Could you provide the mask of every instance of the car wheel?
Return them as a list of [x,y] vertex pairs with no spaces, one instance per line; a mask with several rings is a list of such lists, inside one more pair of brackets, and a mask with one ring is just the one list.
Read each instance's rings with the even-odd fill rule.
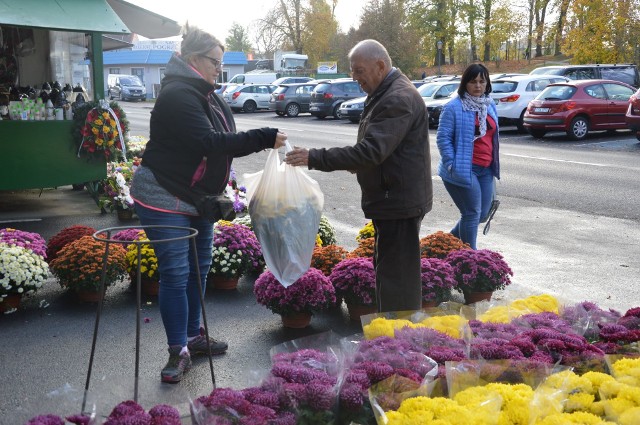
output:
[[284,112],[280,111],[276,111],[276,114],[279,116],[284,116],[285,114]]
[[290,103],[292,104],[287,105],[286,110],[287,116],[290,117],[296,117],[299,115],[300,111],[300,107],[299,105],[295,103]]
[[546,133],[546,131],[541,129],[533,128],[527,128],[528,133],[535,138],[542,138]]
[[341,103],[335,106],[333,110],[332,115],[334,118],[335,119],[340,119],[340,114],[339,110]]
[[252,113],[256,111],[257,107],[256,103],[253,101],[250,100],[245,102],[242,109],[247,113]]
[[516,123],[517,128],[518,132],[523,133],[527,132],[526,131],[525,128],[523,124],[524,119],[524,115],[526,111],[526,110],[527,109],[523,110],[519,118]]
[[589,125],[587,119],[581,116],[578,116],[573,119],[568,129],[567,130],[567,134],[571,139],[576,140],[581,140],[585,138],[587,134],[589,129]]

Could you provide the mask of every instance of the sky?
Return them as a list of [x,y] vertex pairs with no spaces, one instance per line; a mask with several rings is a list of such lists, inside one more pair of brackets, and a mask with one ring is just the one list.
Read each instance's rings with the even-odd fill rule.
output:
[[[276,4],[277,0],[127,0],[128,2],[174,20],[181,24],[187,21],[209,32],[222,41],[227,37],[232,24],[236,22],[246,28],[251,26],[254,21],[263,17]],[[368,0],[339,0],[335,13],[341,29],[346,32],[352,26],[357,27],[362,8]]]

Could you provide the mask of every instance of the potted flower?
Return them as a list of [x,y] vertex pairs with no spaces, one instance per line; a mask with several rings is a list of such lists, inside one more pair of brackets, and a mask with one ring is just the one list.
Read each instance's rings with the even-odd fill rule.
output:
[[437,258],[421,258],[422,301],[423,307],[434,307],[441,303],[450,299],[451,295],[451,291],[456,285],[451,265],[445,260]]
[[336,265],[346,258],[348,251],[341,246],[333,244],[328,245],[316,246],[314,249],[311,260],[311,266],[322,271],[325,276],[329,276]]
[[134,166],[130,163],[119,163],[111,162],[107,164],[107,177],[102,182],[102,194],[99,198],[98,203],[102,211],[117,211],[118,217],[123,220],[130,219],[133,217],[134,202],[130,195],[129,187],[134,171]]
[[141,288],[142,292],[148,295],[158,295],[159,287],[159,282],[158,261],[153,247],[143,230],[142,230],[135,241],[140,242],[147,242],[145,243],[132,243],[127,246],[126,258],[127,266],[127,271],[131,279],[132,284],[137,282],[138,258],[138,248],[140,251],[140,266]]
[[148,141],[145,137],[137,135],[133,135],[135,136],[130,136],[126,142],[127,152],[127,156],[133,158],[141,158],[144,152],[146,145]]
[[463,249],[471,249],[469,245],[463,242],[453,234],[440,231],[435,232],[435,233],[428,235],[420,240],[421,257],[426,258],[435,258],[444,259],[452,251]]
[[321,215],[319,226],[318,233],[322,242],[322,246],[335,245],[337,241],[336,236],[335,228],[331,224],[326,216]]
[[88,236],[92,235],[97,231],[94,228],[83,225],[74,225],[63,229],[58,233],[50,238],[47,245],[46,257],[50,262],[56,258],[58,251],[68,244],[84,236]]
[[376,278],[372,258],[364,257],[355,257],[353,258],[346,258],[335,266],[329,277],[336,290],[336,295],[344,300],[347,306],[351,320],[359,320],[361,315],[373,313],[377,311],[376,302]]
[[291,285],[286,287],[280,283],[270,271],[263,272],[255,282],[254,291],[258,303],[267,307],[275,314],[280,314],[284,327],[302,328],[309,325],[313,312],[329,308],[336,303],[335,289],[330,280],[321,271],[311,268]]
[[19,307],[22,295],[30,295],[34,293],[42,286],[48,277],[49,268],[43,257],[31,250],[21,246],[10,245],[5,243],[0,243],[0,312],[7,312]]
[[500,253],[486,249],[480,250],[470,250],[464,249],[451,252],[447,255],[446,260],[453,268],[454,278],[457,283],[456,289],[464,294],[466,303],[469,304],[481,300],[490,300],[493,292],[497,290],[502,290],[511,283],[510,277],[513,276],[513,272]]
[[0,243],[5,243],[12,246],[17,246],[25,248],[44,258],[47,258],[46,249],[46,242],[42,236],[37,233],[23,231],[11,228],[0,229]]
[[367,238],[358,240],[358,247],[356,248],[347,255],[347,258],[364,257],[373,258],[374,255],[375,239],[376,238],[372,237]]
[[248,204],[246,196],[246,187],[238,184],[236,175],[235,170],[231,168],[229,176],[229,180],[224,192],[225,196],[233,201],[233,208],[236,213],[242,215],[247,215],[248,211]]
[[145,237],[144,230],[136,228],[130,228],[128,229],[124,229],[119,231],[114,234],[111,238],[113,240],[121,241],[122,245],[126,248],[130,242],[137,240],[140,236]]
[[356,238],[356,241],[360,241],[364,239],[373,238],[374,238],[375,234],[375,229],[373,225],[372,221],[370,221],[366,223],[364,227],[360,229]]
[[219,219],[214,226],[213,258],[209,274],[214,287],[221,289],[235,289],[238,279],[245,273],[261,272],[265,265],[260,244],[252,230],[246,226]]
[[[84,236],[79,239],[68,244],[59,251],[55,259],[50,262],[51,271],[57,278],[62,287],[74,291],[81,301],[95,302],[100,300],[103,294],[99,294],[103,265],[103,259],[106,247],[106,243],[97,240],[91,236]],[[126,276],[127,265],[125,249],[116,244],[110,244],[106,270],[105,288],[113,284],[118,280]]]

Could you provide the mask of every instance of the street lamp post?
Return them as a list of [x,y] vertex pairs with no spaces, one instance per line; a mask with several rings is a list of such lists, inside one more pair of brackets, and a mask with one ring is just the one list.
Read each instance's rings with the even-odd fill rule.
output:
[[443,45],[443,42],[440,40],[437,41],[438,59],[438,75],[441,75],[441,53]]

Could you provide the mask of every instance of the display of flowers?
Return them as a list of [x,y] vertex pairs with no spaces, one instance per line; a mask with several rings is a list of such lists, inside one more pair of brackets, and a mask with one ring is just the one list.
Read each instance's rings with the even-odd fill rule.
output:
[[450,252],[463,249],[470,249],[469,245],[463,242],[452,234],[439,231],[420,239],[420,244],[421,256],[427,258],[434,258],[445,259]]
[[68,244],[84,236],[92,235],[97,231],[93,227],[82,225],[73,225],[63,229],[58,233],[50,238],[47,244],[46,258],[50,261],[56,258],[58,251]]
[[[51,271],[57,278],[60,284],[64,288],[76,291],[98,292],[100,288],[103,265],[103,258],[106,248],[106,244],[95,239],[91,236],[84,236],[64,246],[57,254],[56,258],[50,262]],[[109,253],[107,258],[106,277],[105,286],[109,286],[118,280],[125,277],[127,269],[126,252],[124,248],[113,243],[109,248]]]
[[284,287],[269,270],[262,273],[254,283],[254,293],[259,304],[266,306],[274,313],[285,315],[297,312],[311,313],[325,309],[336,304],[335,290],[330,280],[319,270],[311,268],[289,287]]
[[318,232],[320,238],[322,242],[321,246],[334,245],[337,243],[335,228],[331,224],[326,216],[321,215]]
[[423,302],[434,302],[437,304],[449,300],[451,296],[451,290],[457,285],[453,275],[453,270],[449,263],[444,260],[436,258],[421,258],[421,265],[422,297]]
[[74,135],[77,142],[78,152],[94,156],[104,157],[109,162],[123,157],[123,148],[125,148],[125,137],[129,129],[129,124],[125,113],[116,102],[108,102],[104,100],[88,102],[79,106],[74,112],[74,120],[75,124]]
[[127,156],[131,158],[141,158],[148,142],[148,141],[145,137],[138,135],[130,136],[126,142],[127,150]]
[[138,250],[140,250],[140,275],[142,279],[159,280],[158,261],[153,247],[143,230],[135,240],[139,242],[147,242],[145,243],[132,243],[127,246],[126,258],[127,264],[127,271],[132,278],[132,279],[136,276],[138,267]]
[[233,208],[236,213],[248,213],[248,204],[246,196],[246,187],[238,184],[236,175],[235,170],[231,168],[229,176],[229,180],[224,192],[225,196],[233,201]]
[[358,240],[358,246],[352,251],[347,255],[347,258],[362,257],[366,257],[373,258],[374,254],[375,243],[375,239],[372,237],[368,238]]
[[131,162],[122,162],[118,163],[110,162],[107,165],[107,177],[102,182],[102,195],[100,196],[98,204],[102,211],[107,211],[133,209],[133,200],[130,194],[130,185],[134,172],[137,167]]
[[[236,266],[239,273],[236,277],[248,273],[261,273],[264,269],[265,264],[260,244],[252,230],[246,226],[223,220],[220,220],[214,224],[213,258],[211,266],[210,274],[219,274],[224,266],[233,267],[222,274],[235,274]],[[228,264],[228,260],[233,260],[233,264]],[[241,260],[238,266],[236,259]],[[224,265],[221,261],[225,261]]]
[[327,245],[317,246],[314,249],[311,260],[311,266],[323,272],[324,276],[329,276],[336,265],[346,258],[348,251],[344,248],[338,245],[332,244]]
[[371,220],[364,225],[362,229],[360,229],[356,238],[356,241],[360,242],[361,240],[375,237],[375,229]]
[[467,291],[472,292],[494,291],[503,289],[511,283],[510,277],[513,276],[513,272],[500,253],[486,249],[480,250],[471,250],[463,249],[450,252],[446,257],[446,261],[452,266],[455,279],[457,283],[456,289],[461,292]]
[[348,304],[371,305],[375,305],[376,277],[372,259],[365,257],[356,257],[344,259],[334,267],[329,277],[336,290],[336,295]]
[[215,276],[220,276],[226,278],[240,278],[245,269],[245,260],[242,251],[238,250],[234,251],[230,251],[227,247],[223,246],[218,247],[214,245],[212,252],[212,263],[209,272],[210,275]]
[[45,282],[48,277],[49,271],[49,267],[42,256],[25,247],[12,245],[2,242],[0,245],[0,301],[1,303],[8,294],[19,294],[30,295],[39,289]]
[[124,229],[117,232],[110,238],[113,240],[122,241],[123,246],[126,248],[129,244],[128,242],[134,241],[138,239],[141,235],[144,235],[144,230],[135,228],[131,228],[127,229]]
[[47,246],[43,237],[37,233],[23,231],[11,228],[0,229],[0,243],[5,243],[9,245],[22,247],[30,250],[36,254],[45,258],[47,257],[46,250]]

